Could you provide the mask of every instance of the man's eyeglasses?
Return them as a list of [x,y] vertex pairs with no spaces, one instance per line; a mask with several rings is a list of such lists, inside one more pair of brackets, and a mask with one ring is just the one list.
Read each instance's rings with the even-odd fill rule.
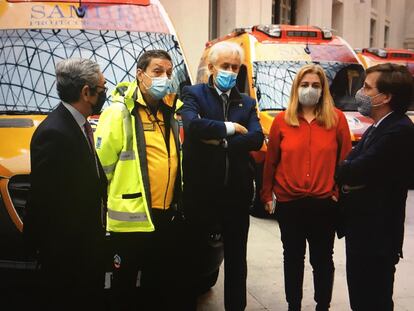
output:
[[365,91],[366,89],[368,91],[372,89],[379,89],[377,87],[373,87],[368,85],[363,85],[361,89]]
[[104,90],[105,93],[107,93],[108,89],[108,87],[104,87],[97,85],[97,86],[90,88],[92,89],[96,89],[100,88]]

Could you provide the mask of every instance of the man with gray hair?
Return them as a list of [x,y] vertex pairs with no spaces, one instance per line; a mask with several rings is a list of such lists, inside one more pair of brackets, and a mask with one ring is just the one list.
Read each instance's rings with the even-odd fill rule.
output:
[[[224,244],[225,288],[225,310],[243,310],[246,306],[246,285],[247,269],[246,258],[249,221],[249,209],[253,195],[253,173],[249,164],[249,151],[260,150],[264,138],[257,114],[255,100],[239,92],[236,86],[236,81],[243,57],[241,47],[234,43],[221,42],[212,46],[208,58],[210,75],[208,83],[185,87],[182,96],[184,104],[180,112],[184,125],[185,137],[183,148],[184,205],[186,217],[195,230],[202,236],[213,233],[223,234]],[[200,258],[191,261],[198,262]]]
[[92,129],[86,117],[99,112],[106,99],[105,79],[97,63],[86,59],[65,59],[56,65],[56,78],[57,90],[61,102],[35,130],[31,143],[31,190],[26,208],[27,212],[24,222],[24,237],[30,251],[37,254],[42,284],[39,292],[41,307],[45,309],[74,310],[82,310],[92,306],[100,306],[103,301],[102,297],[104,282],[103,244],[105,235],[105,213],[103,204],[106,200],[107,181],[94,148]]

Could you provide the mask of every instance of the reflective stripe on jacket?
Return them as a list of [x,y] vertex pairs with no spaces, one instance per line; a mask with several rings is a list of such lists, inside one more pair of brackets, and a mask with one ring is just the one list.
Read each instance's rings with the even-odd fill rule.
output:
[[[132,82],[121,82],[112,93],[112,104],[101,114],[95,134],[97,152],[109,182],[108,191],[108,201],[107,230],[115,232],[145,232],[154,231],[154,226],[151,217],[151,198],[145,138],[141,118],[135,108],[135,100],[139,91],[136,80]],[[174,130],[172,125],[174,136],[178,133],[178,129]]]

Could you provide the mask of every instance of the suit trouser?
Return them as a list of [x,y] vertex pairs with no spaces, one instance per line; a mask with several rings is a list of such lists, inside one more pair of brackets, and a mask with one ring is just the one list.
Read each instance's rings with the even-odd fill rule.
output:
[[70,240],[50,240],[50,245],[43,253],[40,260],[41,264],[40,275],[41,281],[40,288],[35,288],[37,289],[41,307],[38,309],[47,310],[89,310],[93,308],[101,309],[104,304],[104,298],[103,294],[105,269],[104,268],[103,234],[95,238],[87,237]]
[[244,213],[240,215],[225,215],[223,224],[224,256],[224,273],[225,271],[224,284],[225,308],[227,310],[235,311],[244,310],[246,306],[246,290],[247,268],[247,263],[246,259],[247,253],[247,244],[249,225],[249,213]]
[[336,204],[330,199],[316,199],[307,198],[286,202],[278,202],[277,207],[276,216],[279,223],[284,252],[284,267],[285,289],[286,299],[289,305],[289,310],[300,310],[301,306],[304,270],[304,261],[306,250],[306,241],[308,241],[310,254],[310,262],[313,269],[314,291],[315,289],[314,298],[317,303],[316,310],[328,310],[330,305],[332,294],[334,275],[333,251],[335,232],[335,226]]
[[[249,200],[238,200],[224,191],[211,196],[196,195],[193,197],[186,196],[186,216],[194,233],[193,240],[190,245],[194,243],[199,243],[207,233],[212,233],[217,232],[222,234],[224,247],[224,290],[225,310],[236,311],[244,310],[246,306],[247,252],[247,242],[249,226]],[[190,271],[195,271],[191,274],[197,275],[198,268],[197,264],[203,254],[196,251],[191,253],[192,259],[189,261],[193,263]],[[188,191],[193,194],[197,192]]]
[[351,307],[353,311],[368,311],[372,310],[381,311],[389,311],[393,310],[393,290],[395,267],[399,260],[398,255],[384,255],[374,254],[378,250],[367,251],[358,251],[354,245],[360,245],[360,240],[354,243],[353,239],[346,236],[346,265],[348,289]]

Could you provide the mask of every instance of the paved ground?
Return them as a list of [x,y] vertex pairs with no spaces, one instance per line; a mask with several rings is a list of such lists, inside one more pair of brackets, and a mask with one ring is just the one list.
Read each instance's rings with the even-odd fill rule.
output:
[[[276,221],[251,217],[251,222],[248,246],[248,281],[247,288],[248,292],[247,311],[272,310],[287,310],[287,304],[284,297],[283,266],[282,246],[280,239],[280,232]],[[395,311],[405,311],[414,310],[414,191],[410,191],[407,203],[407,212],[404,247],[404,259],[398,263],[394,290]],[[341,311],[350,310],[348,299],[345,272],[345,259],[344,240],[335,240],[335,250],[334,259],[336,267],[335,281],[331,311]],[[221,270],[218,282],[215,287],[199,298],[199,311],[215,311],[224,310],[223,303],[223,271]],[[312,271],[308,261],[305,268],[303,311],[314,310]]]

